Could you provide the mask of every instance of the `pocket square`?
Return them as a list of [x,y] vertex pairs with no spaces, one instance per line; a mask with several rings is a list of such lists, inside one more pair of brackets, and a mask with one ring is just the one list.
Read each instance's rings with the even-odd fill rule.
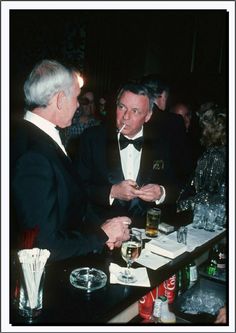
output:
[[164,161],[162,160],[157,160],[153,162],[153,170],[163,170],[164,168]]

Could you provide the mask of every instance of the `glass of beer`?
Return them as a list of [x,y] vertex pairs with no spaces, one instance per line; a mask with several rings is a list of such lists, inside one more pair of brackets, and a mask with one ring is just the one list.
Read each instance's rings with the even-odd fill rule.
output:
[[129,240],[125,241],[122,243],[121,252],[122,258],[126,261],[127,265],[127,268],[119,275],[118,279],[123,282],[127,283],[127,284],[136,282],[137,280],[135,276],[131,273],[130,269],[132,264],[139,256],[141,252],[142,246],[142,236],[141,232],[132,230],[130,234],[130,236]]
[[151,237],[157,237],[158,235],[158,227],[160,223],[161,215],[161,210],[158,208],[150,208],[149,210],[148,208],[146,219],[146,227],[145,232],[146,236]]

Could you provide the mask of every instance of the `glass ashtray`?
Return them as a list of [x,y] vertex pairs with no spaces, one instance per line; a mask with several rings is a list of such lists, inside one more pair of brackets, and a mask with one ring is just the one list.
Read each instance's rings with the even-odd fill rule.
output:
[[103,271],[93,268],[85,267],[81,267],[83,268],[78,268],[72,271],[70,275],[70,283],[76,288],[82,289],[87,291],[89,293],[95,290],[102,288],[106,285],[107,280],[107,276]]

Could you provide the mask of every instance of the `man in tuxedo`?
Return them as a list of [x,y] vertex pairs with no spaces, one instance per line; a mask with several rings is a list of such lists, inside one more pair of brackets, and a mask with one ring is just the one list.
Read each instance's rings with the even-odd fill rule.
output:
[[170,150],[170,157],[171,163],[175,171],[175,175],[182,187],[185,184],[192,172],[192,165],[191,160],[189,157],[189,152],[185,127],[183,119],[180,115],[175,114],[168,111],[169,87],[163,79],[159,78],[159,76],[155,74],[151,74],[142,78],[141,82],[149,89],[152,94],[154,99],[153,114],[151,121],[149,122],[149,126],[152,127],[156,134],[157,139],[169,144]]
[[201,131],[197,117],[195,112],[192,112],[191,109],[190,105],[185,102],[181,101],[180,102],[176,102],[171,108],[171,112],[180,115],[182,118],[183,116],[186,132],[188,151],[189,164],[191,168],[193,174],[196,167],[198,158],[202,155],[203,151],[203,147],[200,142]]
[[84,182],[90,199],[89,212],[91,214],[108,217],[112,214],[126,214],[133,219],[133,225],[140,226],[144,226],[144,219],[148,207],[159,205],[164,208],[164,204],[174,203],[178,192],[169,159],[169,150],[168,145],[153,140],[154,133],[144,126],[152,118],[152,113],[153,101],[149,91],[145,86],[135,82],[129,82],[120,89],[117,99],[116,114],[116,122],[115,126],[110,125],[87,129],[82,135],[80,139],[80,147],[77,158],[75,161],[80,175]]
[[99,227],[91,226],[89,222],[85,220],[85,213],[87,202],[82,182],[68,157],[59,135],[58,127],[63,128],[70,125],[74,114],[78,106],[78,97],[80,93],[80,88],[77,74],[55,61],[43,60],[35,66],[26,81],[24,86],[26,109],[24,120],[20,120],[15,134],[11,141],[11,245],[12,249],[36,247],[48,249],[51,253],[50,260],[59,260],[101,250],[105,244],[111,249],[120,246],[122,241],[129,239],[129,231],[128,226],[131,222],[128,217],[117,217],[100,223]]

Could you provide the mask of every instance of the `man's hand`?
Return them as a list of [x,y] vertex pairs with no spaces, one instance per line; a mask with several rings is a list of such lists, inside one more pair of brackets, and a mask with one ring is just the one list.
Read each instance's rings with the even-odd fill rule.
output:
[[106,242],[106,244],[110,250],[114,250],[112,249],[121,247],[122,243],[121,241],[118,241],[114,243],[110,242]]
[[161,187],[157,184],[148,184],[143,186],[142,186],[138,192],[139,192],[138,195],[139,198],[147,202],[152,202],[160,199],[163,194],[163,191]]
[[129,234],[130,230],[129,229],[129,225],[131,224],[131,220],[127,217],[123,216],[124,217],[116,217],[108,220],[101,226],[102,230],[106,233],[109,238],[106,243],[108,247],[112,250],[115,247],[120,247],[123,241],[128,240],[129,238]]
[[138,197],[139,191],[137,188],[137,185],[135,181],[131,180],[125,180],[117,184],[113,185],[111,189],[110,195],[113,199],[114,198],[122,200],[129,201],[137,197]]

